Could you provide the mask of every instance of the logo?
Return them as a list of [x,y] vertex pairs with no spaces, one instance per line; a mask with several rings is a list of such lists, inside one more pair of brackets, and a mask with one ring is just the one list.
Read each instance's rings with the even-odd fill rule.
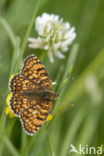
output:
[[78,149],[76,149],[76,147],[72,144],[71,144],[69,153],[83,154],[85,155],[86,154],[102,154],[103,152],[103,146],[95,147],[92,146],[91,148],[90,146],[86,144],[85,146],[82,146],[80,143]]

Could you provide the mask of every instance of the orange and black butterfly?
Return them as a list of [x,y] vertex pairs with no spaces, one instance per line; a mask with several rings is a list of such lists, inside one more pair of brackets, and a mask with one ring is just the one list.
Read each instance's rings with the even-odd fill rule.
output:
[[20,73],[14,76],[10,82],[10,89],[12,93],[12,96],[10,100],[10,106],[14,114],[19,117],[22,123],[23,127],[27,133],[28,135],[32,135],[36,133],[40,128],[46,119],[52,108],[52,101],[57,95],[52,90],[52,82],[45,68],[40,61],[36,56],[30,56],[24,61],[24,65]]

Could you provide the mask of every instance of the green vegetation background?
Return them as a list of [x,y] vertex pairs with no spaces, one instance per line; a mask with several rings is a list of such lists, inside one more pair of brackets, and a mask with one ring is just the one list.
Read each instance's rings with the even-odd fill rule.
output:
[[[33,0],[0,0],[0,156],[48,156],[60,156],[79,155],[69,153],[70,144],[74,144],[78,148],[79,144],[93,146],[102,146],[104,143],[104,73],[104,6],[104,0],[40,0],[40,4],[38,8],[39,1]],[[52,113],[54,118],[50,123],[46,123],[37,134],[32,137],[25,134],[21,127],[19,119],[15,118],[10,119],[9,116],[5,116],[5,110],[6,104],[5,99],[8,94],[8,83],[10,75],[15,72],[19,71],[21,65],[21,61],[30,54],[34,54],[38,56],[42,61],[49,73],[52,80],[57,82],[57,84],[53,89],[59,93],[59,97],[53,104],[53,109]],[[55,57],[55,63],[51,64],[48,59],[46,54],[43,60],[42,57],[42,51],[29,49],[27,45],[27,40],[28,36],[36,36],[36,32],[34,30],[33,20],[31,20],[33,16],[41,15],[44,12],[57,14],[64,18],[65,21],[69,21],[71,25],[76,27],[77,36],[76,40],[69,50],[66,54],[66,60],[60,60]],[[86,80],[89,76],[90,78],[94,77],[95,78],[102,97],[99,102],[94,102],[93,95],[94,90],[87,92],[85,86]],[[16,63],[17,55],[20,57],[19,62]],[[73,65],[72,73],[67,73]],[[88,83],[91,85],[92,81]],[[22,56],[23,52],[25,54]]]

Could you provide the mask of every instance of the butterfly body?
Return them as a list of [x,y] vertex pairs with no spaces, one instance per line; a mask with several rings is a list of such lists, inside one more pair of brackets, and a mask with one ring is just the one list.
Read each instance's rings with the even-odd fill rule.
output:
[[20,73],[14,76],[10,82],[10,89],[12,93],[12,96],[10,100],[10,107],[14,114],[18,117],[19,117],[23,127],[25,131],[28,135],[34,135],[40,128],[43,124],[46,119],[52,108],[52,100],[57,97],[57,94],[52,91],[52,82],[45,68],[40,61],[36,56],[30,56],[24,61],[24,65]]
[[24,96],[28,96],[26,97],[36,99],[34,98],[38,99],[42,100],[40,99],[45,100],[52,100],[56,98],[55,93],[52,91],[44,89],[37,89],[33,90],[28,90],[23,92],[22,95]]

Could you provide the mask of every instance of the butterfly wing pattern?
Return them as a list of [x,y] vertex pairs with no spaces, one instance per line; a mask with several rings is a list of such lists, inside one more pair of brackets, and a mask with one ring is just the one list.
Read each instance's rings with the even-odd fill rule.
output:
[[[52,108],[52,100],[54,97],[54,96],[52,92],[52,82],[45,68],[40,61],[36,56],[30,56],[24,61],[24,65],[20,73],[16,75],[11,79],[10,84],[10,89],[12,93],[12,96],[10,100],[10,105],[11,109],[15,115],[19,117],[22,123],[23,127],[25,131],[28,135],[34,135],[40,128],[43,124],[46,119]],[[52,94],[53,96],[49,96],[49,98],[44,98],[46,93],[47,91],[49,95]]]
[[40,86],[44,87],[48,87],[46,88],[51,90],[52,88],[52,82],[49,77],[47,72],[42,64],[39,59],[35,56],[31,56],[25,60],[23,69],[22,70],[22,75],[32,82],[34,85],[38,85],[38,87]]

